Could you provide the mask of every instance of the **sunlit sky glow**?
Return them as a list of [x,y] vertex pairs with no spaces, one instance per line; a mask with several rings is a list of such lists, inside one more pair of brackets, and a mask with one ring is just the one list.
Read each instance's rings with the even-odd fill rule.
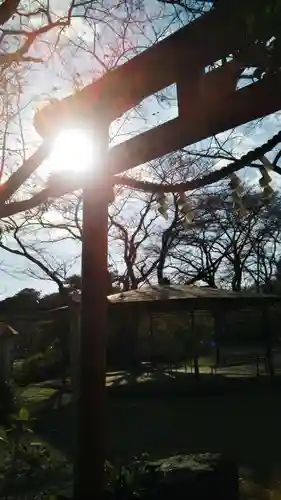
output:
[[91,137],[84,131],[77,129],[73,129],[69,130],[64,130],[59,133],[54,143],[48,163],[48,167],[52,172],[65,171],[63,170],[72,171],[75,173],[82,173],[87,172],[88,169],[94,166],[98,159],[98,144],[95,144],[95,138]]

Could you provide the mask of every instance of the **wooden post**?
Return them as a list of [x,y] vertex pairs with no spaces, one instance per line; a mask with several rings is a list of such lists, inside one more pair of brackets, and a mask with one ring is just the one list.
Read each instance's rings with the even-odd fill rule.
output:
[[79,373],[78,371],[80,355],[79,351],[80,347],[80,297],[77,301],[75,298],[70,298],[69,303],[69,335],[70,367],[70,374],[72,393],[72,397],[75,408],[77,406],[78,392]]
[[107,257],[108,235],[108,208],[109,192],[108,179],[103,171],[106,160],[108,147],[108,124],[103,123],[101,119],[96,122],[97,128],[94,140],[99,149],[97,165],[90,172],[84,187],[83,198],[83,226],[82,249],[82,292],[79,375],[79,385],[77,411],[77,446],[74,497],[79,500],[90,499],[100,500],[103,494],[104,484],[104,467],[106,451],[106,336],[107,310]]
[[149,309],[148,308],[149,322],[149,337],[150,357],[150,364],[152,371],[155,371],[156,365],[155,367],[154,356],[154,329],[153,314],[151,310]]
[[214,326],[214,337],[216,353],[216,364],[219,365],[220,361],[220,342],[222,335],[222,314],[219,310],[214,310],[213,314]]
[[191,326],[193,343],[194,355],[193,353],[194,361],[194,373],[196,380],[199,380],[200,373],[199,366],[199,361],[198,344],[198,340],[195,328],[195,312],[192,308],[191,313]]
[[271,328],[269,316],[267,307],[262,308],[262,333],[264,338],[266,350],[266,363],[269,376],[272,378],[275,376],[275,372],[273,356],[272,347],[272,341]]

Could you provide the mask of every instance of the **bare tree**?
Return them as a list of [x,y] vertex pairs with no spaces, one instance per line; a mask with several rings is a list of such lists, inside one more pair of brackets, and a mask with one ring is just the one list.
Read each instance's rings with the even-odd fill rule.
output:
[[198,281],[204,282],[212,287],[225,286],[237,291],[245,287],[254,285],[259,288],[271,279],[280,254],[280,228],[280,202],[279,197],[267,207],[261,205],[259,195],[254,192],[245,194],[245,202],[249,207],[249,212],[240,218],[234,209],[228,192],[223,188],[215,193],[204,196],[202,206],[198,205],[199,222],[187,231],[183,231],[179,226],[175,240],[175,244],[170,253],[169,265],[171,269],[174,280],[187,283]]
[[[28,130],[35,108],[44,102],[80,88],[90,78],[98,78],[101,74],[126,60],[161,37],[161,30],[146,36],[154,21],[166,13],[168,23],[172,24],[177,20],[174,12],[167,12],[166,6],[160,6],[152,13],[133,5],[117,2],[110,5],[103,3],[71,1],[62,3],[56,11],[52,11],[49,2],[35,3],[21,7],[20,2],[4,2],[1,7],[3,29],[1,40],[4,49],[0,59],[3,111],[1,119],[3,124],[2,151],[0,175],[5,182],[10,173],[12,180],[5,183],[5,189],[1,189],[1,196],[6,200],[14,193],[13,202],[21,204],[24,197],[31,198],[35,189],[46,185],[47,171],[44,166],[27,181],[28,176],[45,157],[47,148],[43,145],[28,158],[27,150],[32,151],[36,146],[38,139],[32,130]],[[68,237],[78,242],[81,238],[81,191],[76,191],[66,197],[62,201],[50,203],[45,201],[39,207],[30,212],[32,205],[28,203],[20,217],[16,214],[2,225],[2,250],[10,250],[17,255],[25,255],[32,262],[36,257],[41,264],[39,268],[45,273],[44,266],[49,267],[49,273],[54,271],[59,281],[67,270],[62,268],[62,263],[47,254],[47,233],[53,243],[62,241]],[[36,242],[32,242],[32,252],[26,238],[31,227],[45,237],[45,250]],[[112,137],[116,136],[116,130],[128,121],[128,117],[123,117],[112,131]],[[45,76],[45,80],[38,78],[38,87],[32,84],[38,74],[37,67]],[[16,172],[18,165],[23,165],[24,174]],[[25,181],[22,187],[16,192],[20,180]],[[140,107],[135,113],[140,117],[141,111]]]
[[[52,253],[47,236],[45,242],[39,240],[36,228],[32,225],[32,220],[29,222],[28,218],[18,221],[12,218],[7,221],[0,237],[0,249],[1,249],[13,255],[24,258],[25,264],[24,274],[33,278],[49,280],[56,284],[61,295],[64,295],[66,290],[66,280],[73,267],[73,262],[67,262],[66,258],[60,259]],[[14,266],[14,274],[19,273]]]

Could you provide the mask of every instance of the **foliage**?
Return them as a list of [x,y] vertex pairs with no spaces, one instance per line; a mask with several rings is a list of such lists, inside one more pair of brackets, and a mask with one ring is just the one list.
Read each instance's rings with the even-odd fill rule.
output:
[[56,345],[48,347],[45,352],[41,352],[29,357],[22,361],[15,373],[15,379],[17,383],[24,385],[29,384],[35,382],[39,382],[54,378],[61,375],[62,373],[61,352],[57,349]]
[[34,498],[34,492],[44,489],[48,490],[53,478],[55,465],[49,450],[40,440],[33,438],[32,422],[33,420],[25,407],[19,407],[18,411],[9,415],[9,422],[4,426],[4,430],[0,439],[1,450],[0,483],[0,497],[24,495],[24,498]]
[[120,498],[121,499],[148,499],[153,498],[156,485],[159,476],[157,472],[157,468],[149,463],[149,456],[145,453],[139,457],[135,457],[132,462],[127,465],[121,464],[114,466],[110,462],[106,462],[106,482],[107,482],[105,498],[112,499]]
[[[24,494],[26,498],[35,498],[30,496],[30,492],[36,493],[36,498],[48,500],[52,500],[64,498],[70,498],[72,488],[70,482],[64,487],[60,485],[53,485],[51,475],[45,475],[47,481],[44,486],[35,481],[35,477],[43,470],[53,471],[50,454],[47,448],[39,442],[36,443],[24,444],[24,437],[27,431],[23,427],[21,431],[17,436],[21,438],[17,441],[12,438],[6,438],[7,448],[10,452],[3,470],[5,476],[0,484],[0,491],[2,495],[13,494],[17,493]],[[108,461],[105,464],[105,475],[106,485],[104,495],[104,500],[125,500],[150,499],[155,498],[155,492],[159,478],[159,474],[155,465],[149,463],[149,455],[144,453],[140,457],[136,457],[128,464],[123,463],[113,464]],[[28,432],[33,432],[30,428]]]

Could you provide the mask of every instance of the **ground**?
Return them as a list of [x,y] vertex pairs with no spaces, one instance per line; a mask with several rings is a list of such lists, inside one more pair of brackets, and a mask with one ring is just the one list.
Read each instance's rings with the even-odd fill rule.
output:
[[[281,488],[278,484],[281,479],[281,433],[279,429],[281,418],[281,399],[280,395],[281,381],[278,376],[273,383],[267,376],[256,377],[255,365],[224,369],[216,376],[211,376],[209,368],[205,364],[199,384],[194,381],[194,377],[179,370],[171,374],[161,371],[151,374],[137,374],[125,372],[112,372],[107,374],[108,408],[108,458],[113,461],[127,461],[143,452],[147,452],[153,459],[164,458],[179,453],[183,454],[209,452],[221,453],[225,456],[237,460],[244,491],[247,490],[247,498],[281,500]],[[48,444],[57,462],[72,460],[74,443],[73,438],[71,394],[65,394],[62,407],[58,409],[52,409],[58,381],[47,381],[46,383],[33,385],[20,390],[21,398],[32,414],[39,415],[35,430],[39,438]],[[274,491],[274,496],[269,496],[268,489]]]
[[[258,485],[260,494],[268,488],[279,491],[278,481],[281,480],[281,434],[280,430],[281,410],[280,383],[278,378],[274,385],[267,377],[243,378],[203,375],[199,388],[195,385],[192,376],[176,372],[173,377],[161,372],[152,376],[144,375],[137,377],[126,372],[108,373],[108,433],[108,459],[115,461],[120,459],[126,461],[143,452],[147,452],[152,458],[164,458],[179,453],[218,452],[238,461],[241,478],[247,478],[246,485],[248,489],[251,482]],[[28,406],[42,415],[37,430],[41,437],[63,456],[71,460],[73,453],[73,429],[71,425],[72,406],[68,401],[70,396],[65,396],[64,406],[58,410],[45,410],[42,414],[39,408],[51,406],[47,404],[54,395],[53,382],[27,388],[21,393]]]

